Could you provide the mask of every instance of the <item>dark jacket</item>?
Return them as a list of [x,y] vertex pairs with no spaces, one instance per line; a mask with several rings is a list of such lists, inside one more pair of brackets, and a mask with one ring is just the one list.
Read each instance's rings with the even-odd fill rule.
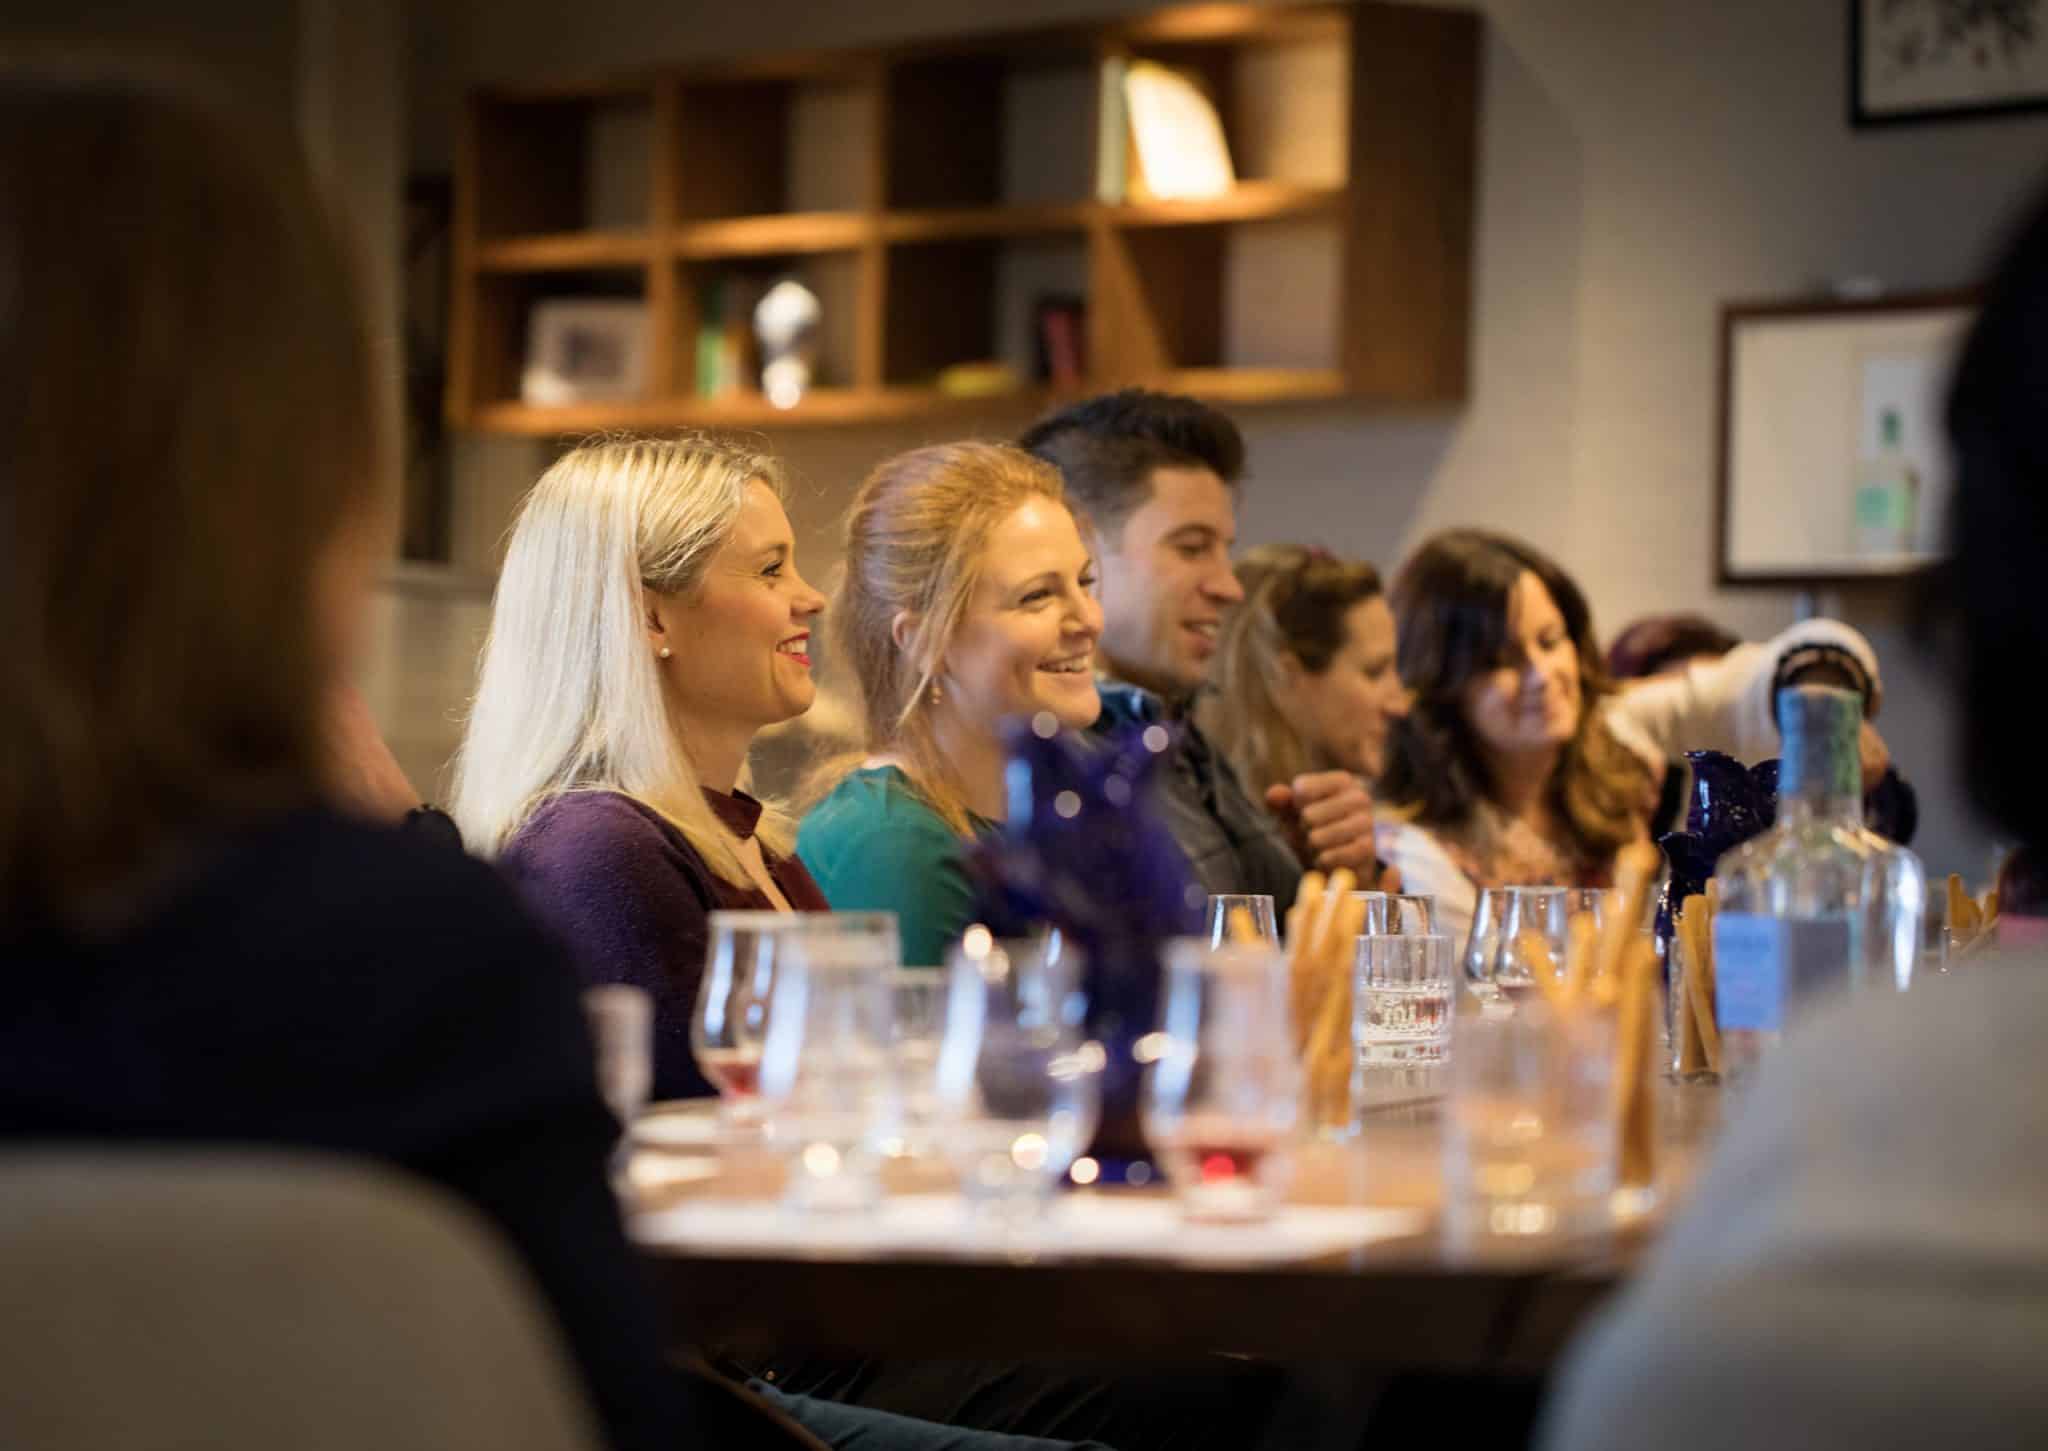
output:
[[10,938],[0,922],[0,967],[10,998],[0,1021],[0,1141],[215,1142],[315,1148],[397,1165],[456,1193],[502,1230],[558,1320],[613,1447],[675,1448],[709,1442],[707,1419],[725,1414],[666,1368],[657,1302],[624,1237],[605,1174],[618,1127],[597,1094],[573,970],[492,869],[443,847],[309,809],[236,834],[195,853],[180,887],[111,940],[88,943],[50,935]]
[[1251,800],[1229,763],[1202,734],[1188,715],[1171,712],[1159,696],[1127,683],[1104,680],[1097,683],[1103,709],[1092,731],[1106,735],[1149,724],[1164,724],[1179,732],[1177,745],[1155,779],[1158,806],[1207,894],[1249,893],[1271,895],[1283,914],[1295,900],[1303,869],[1274,816],[1262,805]]

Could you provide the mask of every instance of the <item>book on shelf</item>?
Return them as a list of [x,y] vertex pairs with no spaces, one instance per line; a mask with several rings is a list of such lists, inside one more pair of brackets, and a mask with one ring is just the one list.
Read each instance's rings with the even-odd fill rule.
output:
[[1220,117],[1196,73],[1148,61],[1130,61],[1123,72],[1123,89],[1131,144],[1124,190],[1131,199],[1184,200],[1212,198],[1229,194],[1237,181]]
[[1127,200],[1129,141],[1129,125],[1125,97],[1126,60],[1118,55],[1102,60],[1099,79],[1096,191],[1098,201],[1117,204]]

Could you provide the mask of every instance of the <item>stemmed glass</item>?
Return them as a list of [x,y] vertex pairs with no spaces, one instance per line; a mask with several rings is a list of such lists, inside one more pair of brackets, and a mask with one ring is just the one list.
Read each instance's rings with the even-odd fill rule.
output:
[[1480,890],[1463,961],[1466,978],[1475,992],[1484,996],[1498,996],[1500,990],[1495,981],[1495,974],[1500,962],[1503,935],[1513,888],[1493,887]]
[[1387,925],[1385,931],[1393,935],[1425,936],[1436,935],[1439,930],[1435,895],[1423,893],[1395,893],[1388,896]]
[[[1547,886],[1521,886],[1510,888],[1498,943],[1498,956],[1492,979],[1496,987],[1511,993],[1536,986],[1535,973],[1540,970],[1561,971],[1565,962],[1569,936],[1569,902],[1566,888]],[[1529,949],[1539,942],[1549,960],[1547,968]],[[1533,932],[1535,942],[1526,940]]]
[[1285,958],[1273,948],[1257,945],[1213,946],[1184,939],[1169,945],[1162,995],[1161,1024],[1145,1086],[1144,1124],[1147,1137],[1159,1151],[1187,1219],[1249,1221],[1268,1217],[1280,1196],[1288,1169],[1284,1148],[1294,1129],[1301,1095],[1300,1067],[1289,1028],[1288,977]]
[[963,1191],[973,1206],[1013,1226],[1035,1218],[1096,1130],[1104,1049],[1085,1037],[1085,1001],[1080,989],[1081,953],[1057,937],[1000,941],[982,926],[971,927],[948,956],[946,1003],[935,1084],[942,1142],[960,1172]]
[[1388,926],[1390,905],[1389,895],[1383,891],[1371,890],[1357,890],[1350,894],[1353,899],[1365,903],[1365,913],[1360,935],[1374,935],[1383,934],[1390,930]]
[[890,974],[890,993],[892,1002],[891,1057],[898,1084],[902,1121],[895,1149],[913,1157],[930,1152],[933,1127],[938,1117],[937,1068],[945,1019],[947,974],[929,967],[901,968]]
[[730,1128],[752,1128],[760,1125],[759,1070],[780,944],[805,927],[808,919],[800,914],[765,911],[715,911],[710,914],[706,965],[691,1023],[691,1046],[699,1068],[719,1091],[721,1116]]

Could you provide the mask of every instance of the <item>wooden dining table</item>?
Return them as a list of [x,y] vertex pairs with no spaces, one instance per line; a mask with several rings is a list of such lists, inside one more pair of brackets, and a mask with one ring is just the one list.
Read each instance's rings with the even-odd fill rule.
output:
[[[1373,1206],[1413,1211],[1405,1232],[1348,1249],[1280,1262],[1193,1264],[1161,1256],[1034,1252],[1009,1258],[945,1253],[820,1254],[800,1242],[711,1247],[657,1232],[662,1211],[701,1197],[770,1206],[778,1170],[768,1159],[706,1146],[643,1148],[634,1158],[632,1220],[665,1290],[675,1335],[685,1344],[911,1358],[1070,1358],[1160,1363],[1213,1353],[1437,1371],[1540,1373],[1653,1242],[1719,1125],[1720,1097],[1714,1088],[1665,1083],[1657,1092],[1655,1194],[1648,1212],[1591,1233],[1469,1238],[1452,1233],[1442,1209],[1444,1106],[1438,1094],[1390,1095],[1360,1110],[1350,1135],[1301,1144],[1295,1152],[1291,1200],[1304,1205]],[[937,1170],[914,1160],[892,1165],[884,1180],[892,1192],[930,1191]],[[1120,1187],[1076,1194],[1151,1195],[1169,1191]]]

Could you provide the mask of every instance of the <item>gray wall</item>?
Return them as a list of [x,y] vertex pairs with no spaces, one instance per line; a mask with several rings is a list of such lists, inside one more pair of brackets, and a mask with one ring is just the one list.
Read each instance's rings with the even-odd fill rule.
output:
[[[1378,415],[1325,407],[1244,411],[1254,473],[1242,522],[1247,542],[1312,537],[1390,567],[1429,530],[1474,521],[1522,533],[1561,557],[1582,581],[1609,630],[1646,611],[1699,607],[1752,634],[1789,624],[1796,602],[1787,591],[1717,592],[1712,582],[1715,309],[1722,300],[1799,293],[1835,277],[1872,276],[1899,290],[1960,284],[1977,276],[1993,240],[2048,162],[2048,122],[2033,119],[1853,133],[1844,121],[1845,5],[1836,0],[1491,0],[1486,54],[1472,402],[1454,413]],[[1147,9],[1139,0],[1046,0],[1027,11],[999,0],[907,0],[885,7],[762,0],[746,5],[587,0],[568,22],[556,4],[501,0],[414,12],[410,150],[423,163],[446,158],[456,95],[472,83],[797,45],[828,46]],[[1889,704],[1882,726],[1924,795],[1923,851],[1933,868],[1982,875],[1990,844],[1962,807],[1950,770],[1951,724],[1945,690],[1906,645],[1901,601],[1878,589],[1823,602],[1872,634],[1885,658]],[[795,511],[814,572],[831,552],[831,526],[854,481],[880,455],[932,436],[920,427],[773,433],[806,482]],[[515,498],[547,456],[524,442],[484,441],[462,448],[458,533],[463,566],[488,571]]]

